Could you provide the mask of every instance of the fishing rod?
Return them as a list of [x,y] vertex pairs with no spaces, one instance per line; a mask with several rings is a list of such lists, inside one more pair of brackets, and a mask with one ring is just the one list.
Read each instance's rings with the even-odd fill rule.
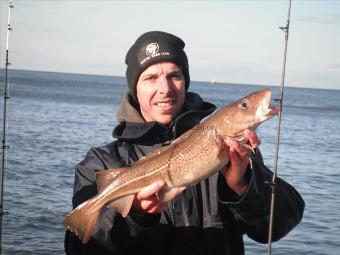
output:
[[268,255],[272,255],[272,241],[273,225],[274,211],[276,192],[276,186],[278,159],[279,155],[280,135],[281,131],[282,113],[283,105],[284,87],[285,81],[286,63],[287,51],[289,32],[290,20],[291,4],[291,0],[289,0],[288,14],[287,23],[285,27],[279,27],[285,34],[285,42],[283,60],[283,64],[281,81],[280,92],[279,98],[275,99],[275,100],[279,105],[278,121],[277,125],[276,140],[276,147],[274,160],[274,164],[272,180],[270,184],[272,189],[271,198],[270,217],[268,239]]
[[8,102],[10,98],[9,93],[9,86],[8,69],[9,65],[10,65],[8,56],[9,50],[9,35],[12,30],[10,23],[10,19],[11,9],[14,8],[14,7],[11,0],[9,0],[8,21],[7,25],[6,48],[6,52],[5,75],[5,80],[4,87],[5,85],[4,94],[4,98],[3,121],[3,127],[2,150],[2,159],[1,170],[0,179],[1,177],[0,184],[0,239],[0,253],[1,255],[2,237],[2,222],[3,216],[8,214],[9,213],[3,211],[3,201],[4,181],[4,175],[6,166],[7,158],[6,158],[9,147],[7,144],[7,128],[8,122],[7,120]]

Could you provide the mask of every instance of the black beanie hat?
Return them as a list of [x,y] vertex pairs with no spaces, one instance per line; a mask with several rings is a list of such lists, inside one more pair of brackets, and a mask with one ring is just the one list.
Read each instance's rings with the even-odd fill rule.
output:
[[126,76],[129,88],[129,92],[133,99],[138,102],[136,94],[136,87],[140,74],[152,64],[165,60],[173,62],[181,69],[184,75],[186,90],[188,89],[190,81],[188,60],[186,54],[183,49],[184,49],[185,44],[183,40],[176,36],[165,32],[157,31],[151,31],[141,35],[131,47],[127,53],[125,61],[127,65]]

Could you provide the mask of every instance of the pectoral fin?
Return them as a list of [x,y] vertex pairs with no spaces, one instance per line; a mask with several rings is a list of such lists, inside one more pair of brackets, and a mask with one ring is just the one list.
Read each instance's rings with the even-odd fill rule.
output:
[[167,186],[163,188],[157,193],[157,199],[161,202],[165,203],[168,202],[173,199],[184,190],[187,188],[185,187],[167,187]]
[[113,201],[106,206],[109,207],[113,209],[115,211],[119,213],[124,217],[126,217],[128,214],[131,208],[134,198],[134,196],[136,195],[132,194]]

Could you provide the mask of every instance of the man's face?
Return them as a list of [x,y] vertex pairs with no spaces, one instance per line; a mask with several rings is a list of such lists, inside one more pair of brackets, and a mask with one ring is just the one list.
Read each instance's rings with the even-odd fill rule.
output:
[[176,116],[180,111],[183,105],[185,97],[185,81],[184,76],[180,68],[172,62],[165,61],[150,65],[140,76],[136,88],[137,96],[140,106],[142,114],[146,122],[153,121],[157,121],[163,124],[169,124]]

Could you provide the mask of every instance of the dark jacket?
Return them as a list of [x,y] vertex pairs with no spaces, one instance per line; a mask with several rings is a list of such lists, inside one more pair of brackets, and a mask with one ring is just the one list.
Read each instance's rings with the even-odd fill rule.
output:
[[[86,245],[82,245],[77,236],[67,230],[65,241],[66,254],[174,254],[178,255],[198,254],[244,254],[243,234],[247,234],[252,239],[261,243],[267,243],[271,190],[270,182],[272,177],[272,172],[264,165],[260,151],[257,150],[255,155],[251,155],[253,164],[247,171],[249,183],[248,191],[241,197],[237,196],[227,185],[223,176],[219,172],[196,185],[188,188],[171,202],[161,214],[146,214],[131,210],[126,218],[106,207],[102,208],[99,218],[91,239]],[[126,166],[131,164],[152,151],[165,145],[198,123],[205,117],[215,111],[215,106],[202,100],[197,94],[187,93],[185,104],[182,112],[169,127],[156,122],[144,122],[137,109],[127,95],[118,114],[119,125],[113,130],[113,135],[117,140],[102,147],[91,149],[83,161],[76,167],[74,189],[73,204],[74,208],[97,193],[95,178],[95,172],[99,170]],[[295,189],[283,180],[277,180],[273,241],[283,237],[299,223],[302,217],[304,208],[304,201]]]

